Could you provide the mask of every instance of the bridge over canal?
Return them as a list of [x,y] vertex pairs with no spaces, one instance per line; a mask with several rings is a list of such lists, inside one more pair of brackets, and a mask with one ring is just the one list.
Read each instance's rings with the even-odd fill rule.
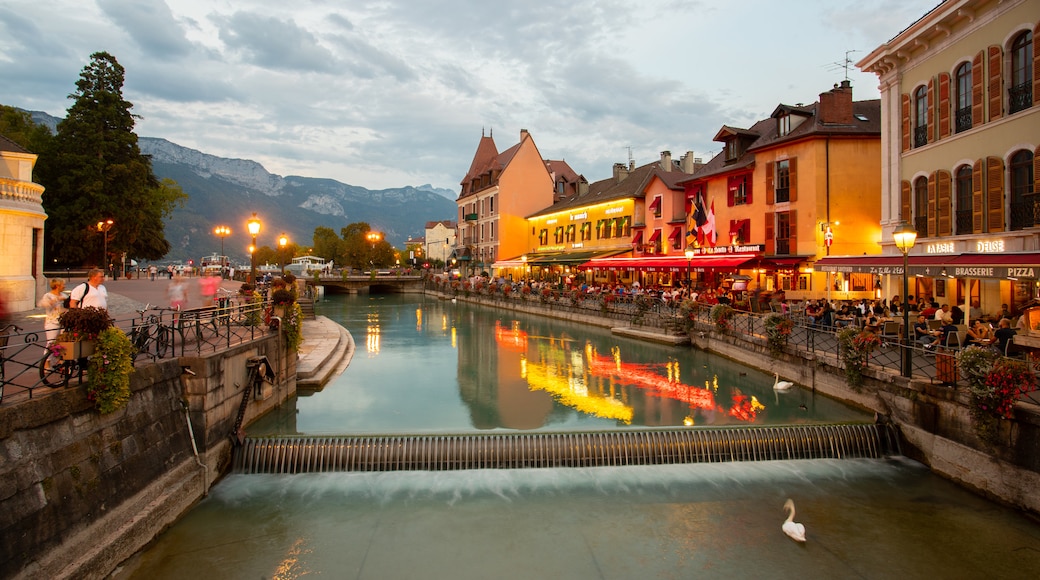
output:
[[322,276],[317,283],[313,277],[307,279],[309,285],[320,285],[324,287],[326,293],[348,293],[352,294],[367,293],[422,293],[424,286],[422,275],[410,275],[382,274],[374,276],[369,275],[343,276]]

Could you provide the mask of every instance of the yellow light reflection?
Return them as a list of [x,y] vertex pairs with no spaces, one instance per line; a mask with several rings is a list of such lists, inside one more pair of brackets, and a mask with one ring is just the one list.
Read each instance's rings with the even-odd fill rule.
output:
[[370,325],[366,327],[367,332],[366,343],[367,352],[371,354],[378,354],[380,349],[380,326]]
[[446,315],[442,315],[442,323],[441,330],[445,332],[448,328],[448,319]]
[[422,329],[422,325],[423,313],[421,308],[416,308],[416,330],[420,333]]
[[274,580],[293,580],[311,575],[313,571],[306,568],[302,561],[302,556],[312,553],[312,550],[304,548],[305,539],[299,538],[295,540],[282,561],[278,563],[271,577]]
[[451,328],[451,344],[452,348],[457,348],[457,328],[453,325]]

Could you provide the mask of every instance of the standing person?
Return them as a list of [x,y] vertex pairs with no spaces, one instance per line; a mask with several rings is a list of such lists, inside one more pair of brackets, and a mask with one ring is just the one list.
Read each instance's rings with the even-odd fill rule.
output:
[[104,271],[98,268],[93,268],[88,273],[88,278],[86,283],[79,285],[73,289],[70,295],[70,308],[96,307],[107,311],[107,290],[102,284],[105,276]]
[[213,306],[214,302],[214,298],[221,281],[219,274],[214,273],[200,278],[199,283],[204,305],[207,307]]
[[176,310],[181,310],[187,305],[188,295],[188,288],[186,283],[180,274],[176,274],[167,289],[167,294],[170,301],[170,307]]
[[44,294],[39,301],[37,305],[45,309],[45,321],[44,325],[46,338],[48,344],[52,344],[55,340],[60,332],[61,326],[59,321],[61,314],[65,312],[64,303],[65,297],[63,293],[65,282],[63,279],[55,278],[50,281],[50,291]]

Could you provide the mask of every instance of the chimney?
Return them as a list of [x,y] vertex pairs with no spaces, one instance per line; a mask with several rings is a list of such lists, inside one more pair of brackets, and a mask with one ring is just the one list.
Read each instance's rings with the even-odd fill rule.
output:
[[616,183],[619,183],[628,177],[630,169],[626,168],[625,163],[615,163],[613,167],[613,176]]
[[679,165],[681,171],[685,174],[692,174],[694,171],[694,155],[693,151],[687,151],[680,159]]
[[674,169],[672,165],[671,152],[666,150],[661,152],[660,155],[661,159],[660,164],[662,171],[669,172],[673,171]]
[[577,185],[577,191],[578,195],[584,195],[588,194],[589,190],[589,184],[587,180],[580,176]]
[[819,122],[827,124],[853,124],[852,88],[849,80],[843,80],[840,85],[836,84],[832,90],[820,94],[818,113]]
[[530,135],[529,134],[528,130],[522,128],[520,131],[520,141],[522,142],[526,136]]

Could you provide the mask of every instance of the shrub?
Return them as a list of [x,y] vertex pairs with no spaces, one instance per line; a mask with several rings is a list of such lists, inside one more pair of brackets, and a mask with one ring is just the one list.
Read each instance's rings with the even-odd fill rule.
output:
[[89,361],[87,395],[89,400],[93,402],[100,413],[105,414],[120,410],[126,406],[130,397],[130,375],[133,371],[133,357],[136,351],[133,344],[123,331],[115,327],[110,327],[101,332],[97,337],[95,352]]
[[849,327],[837,332],[840,356],[844,364],[844,372],[848,386],[855,388],[861,387],[863,380],[863,370],[867,365],[871,353],[880,346],[880,338],[876,333]]
[[794,325],[792,320],[778,313],[771,313],[764,318],[765,331],[770,350],[773,355],[779,355],[787,343]]
[[711,309],[709,313],[710,318],[718,330],[723,331],[728,330],[731,325],[731,320],[735,310],[730,306],[726,304],[716,304]]

